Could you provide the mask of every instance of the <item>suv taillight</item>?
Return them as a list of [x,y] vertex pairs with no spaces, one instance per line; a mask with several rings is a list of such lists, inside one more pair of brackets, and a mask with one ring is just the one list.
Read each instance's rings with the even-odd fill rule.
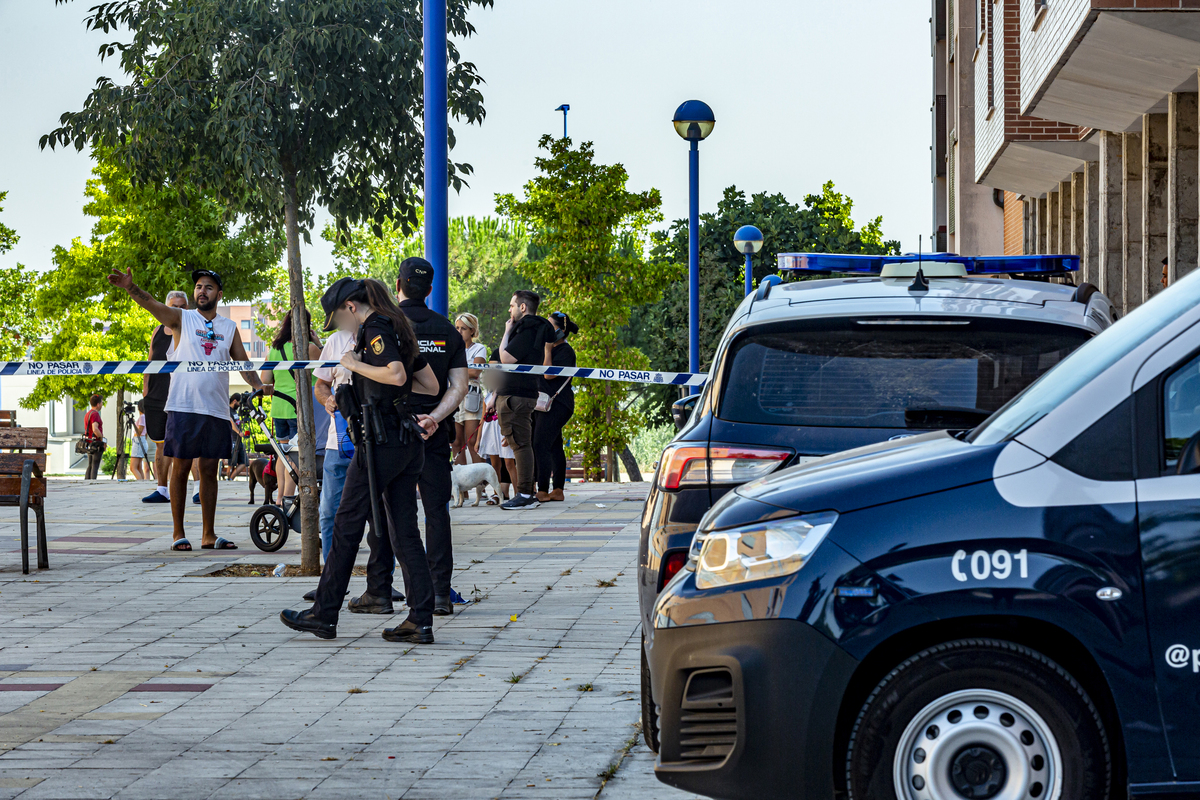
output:
[[714,484],[741,484],[766,475],[775,470],[791,456],[790,451],[753,447],[714,445],[709,448],[691,445],[678,445],[666,448],[662,456],[659,474],[659,488],[670,490]]

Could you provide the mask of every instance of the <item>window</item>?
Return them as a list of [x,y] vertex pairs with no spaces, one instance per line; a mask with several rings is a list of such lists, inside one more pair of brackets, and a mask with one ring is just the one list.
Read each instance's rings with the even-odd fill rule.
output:
[[1174,372],[1166,379],[1163,390],[1164,418],[1164,444],[1165,466],[1169,471],[1177,466],[1180,455],[1187,441],[1200,430],[1200,355]]
[[783,425],[892,428],[929,427],[922,421],[938,415],[993,413],[1084,342],[1090,336],[1086,331],[1042,323],[943,317],[922,320],[863,317],[799,322],[771,331],[744,335],[731,347],[719,416],[729,421]]
[[251,324],[252,326],[251,320],[247,319],[248,320],[242,320],[240,323],[241,328],[247,330],[251,329]]
[[1048,11],[1048,0],[1033,0],[1033,6],[1034,18],[1031,26],[1031,30],[1036,31],[1041,25]]

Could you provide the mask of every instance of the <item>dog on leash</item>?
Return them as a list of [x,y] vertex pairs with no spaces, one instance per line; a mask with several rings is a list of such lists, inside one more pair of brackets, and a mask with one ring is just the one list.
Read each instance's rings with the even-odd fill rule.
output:
[[248,504],[254,505],[254,494],[256,486],[262,484],[265,495],[263,505],[271,504],[271,498],[278,485],[276,474],[266,472],[266,467],[275,456],[271,459],[265,458],[257,458],[252,461],[249,468],[250,498]]
[[488,463],[475,463],[463,465],[454,465],[452,472],[452,484],[456,504],[452,507],[461,508],[473,488],[476,492],[476,499],[472,506],[478,506],[484,494],[484,487],[490,487],[491,491],[500,497],[498,476],[492,466]]

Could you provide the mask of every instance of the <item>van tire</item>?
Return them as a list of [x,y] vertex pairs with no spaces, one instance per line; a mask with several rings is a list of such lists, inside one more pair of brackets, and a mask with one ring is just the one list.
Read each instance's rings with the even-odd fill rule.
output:
[[649,667],[645,652],[645,642],[643,636],[641,651],[641,689],[642,733],[646,746],[653,752],[657,754],[659,750],[659,739],[658,716],[652,693]]
[[[861,707],[850,736],[846,756],[846,779],[848,800],[910,800],[927,795],[904,782],[922,783],[925,779],[911,772],[924,769],[931,779],[954,781],[952,767],[975,741],[986,743],[993,734],[997,743],[991,753],[1015,752],[1032,761],[1011,766],[1000,756],[1005,769],[992,772],[996,780],[1015,780],[1019,770],[1027,770],[1028,780],[1044,779],[1055,770],[1061,775],[1061,791],[1055,795],[1051,784],[1035,789],[1043,800],[1112,800],[1112,754],[1100,715],[1083,687],[1053,660],[1020,644],[993,639],[965,639],[932,646],[903,661],[878,684]],[[944,722],[946,743],[964,731],[950,722],[978,727],[980,732],[948,749],[937,749],[938,726],[925,726],[936,718]],[[960,712],[946,721],[946,711],[960,697],[969,708],[976,703],[978,723]],[[1004,751],[1004,737],[1019,729],[1027,747]],[[913,758],[897,758],[898,751],[912,748]],[[1047,757],[1028,755],[1041,748]],[[1005,729],[990,721],[1005,719]],[[1007,702],[1012,713],[999,713]],[[988,751],[972,748],[971,755]],[[989,705],[998,712],[988,716]],[[1044,733],[1037,737],[1027,729]],[[1049,755],[1057,749],[1057,761]]]

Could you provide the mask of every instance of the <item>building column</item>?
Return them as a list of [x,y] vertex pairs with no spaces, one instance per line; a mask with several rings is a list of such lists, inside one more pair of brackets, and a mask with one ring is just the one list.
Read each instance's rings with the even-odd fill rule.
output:
[[1067,254],[1071,252],[1072,236],[1072,222],[1073,200],[1071,183],[1069,179],[1059,183],[1059,214],[1058,227],[1059,237],[1056,252],[1060,254]]
[[1197,262],[1197,226],[1200,197],[1197,193],[1200,174],[1200,141],[1197,136],[1200,125],[1200,111],[1197,93],[1170,93],[1168,105],[1168,282],[1172,283],[1194,269]]
[[1037,202],[1036,229],[1036,253],[1041,254],[1047,253],[1047,198],[1038,198]]
[[1123,269],[1122,188],[1124,173],[1121,156],[1123,143],[1121,134],[1101,130],[1098,134],[1100,148],[1098,254],[1098,287],[1109,299],[1116,310],[1124,314],[1125,309]]
[[1168,141],[1168,114],[1144,114],[1143,118],[1142,143],[1142,233],[1143,302],[1161,290],[1162,260],[1168,256]]
[[1061,199],[1056,183],[1055,188],[1047,192],[1047,227],[1048,233],[1046,253],[1056,254],[1059,241],[1059,229]]
[[1125,133],[1122,138],[1122,160],[1124,171],[1122,186],[1122,252],[1122,270],[1124,286],[1125,314],[1145,301],[1142,259],[1142,214],[1141,210],[1142,188],[1142,137],[1140,133]]
[[1022,254],[1030,254],[1034,252],[1033,240],[1034,242],[1033,229],[1034,201],[1027,197],[1023,197],[1021,201],[1022,203]]
[[1081,255],[1081,268],[1084,274],[1084,280],[1098,286],[1102,283],[1099,274],[1099,248],[1100,166],[1098,161],[1085,162],[1084,171],[1085,196],[1084,201],[1084,225],[1083,248]]
[[1085,228],[1085,181],[1083,172],[1074,172],[1071,177],[1072,215],[1071,242],[1070,251],[1073,255],[1082,256],[1084,248]]

